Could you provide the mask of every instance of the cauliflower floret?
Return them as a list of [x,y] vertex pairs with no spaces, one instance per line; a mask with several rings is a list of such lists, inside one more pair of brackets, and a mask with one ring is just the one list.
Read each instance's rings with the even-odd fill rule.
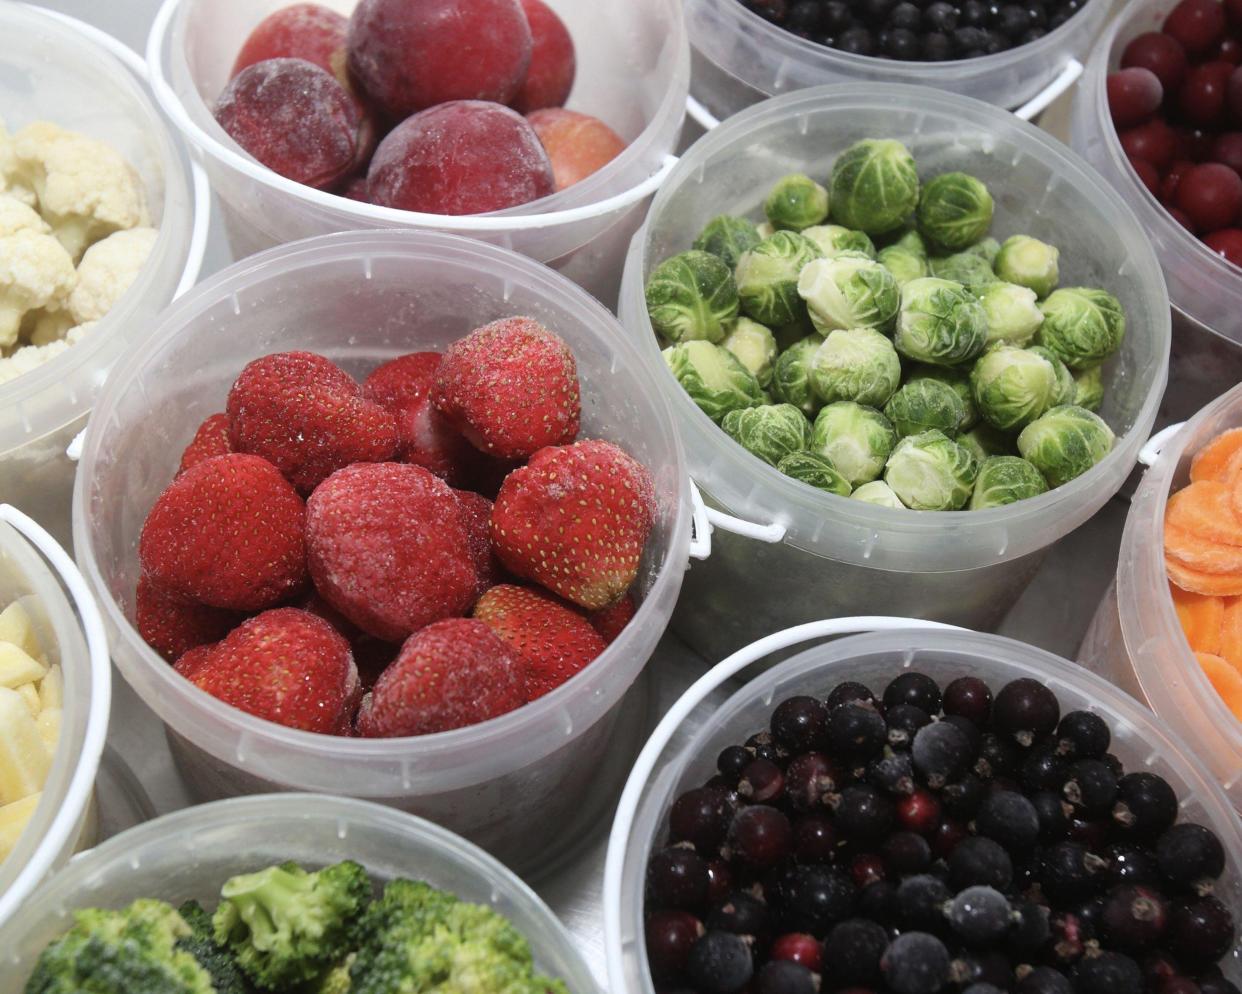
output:
[[7,194],[29,207],[33,207],[36,202],[34,190],[24,183],[19,175],[19,167],[13,138],[7,130],[4,121],[0,118],[0,193]]
[[154,228],[143,227],[116,232],[96,243],[85,252],[77,271],[78,281],[69,298],[69,309],[74,323],[98,320],[110,310],[122,294],[131,286],[148,259],[159,234]]
[[52,235],[25,228],[7,234],[0,232],[0,347],[12,346],[16,341],[27,312],[41,308],[58,309],[66,304],[77,279],[72,259],[59,241]]
[[22,325],[21,338],[33,345],[45,345],[65,338],[70,329],[74,327],[76,323],[71,313],[65,308],[58,309],[41,309],[28,313]]
[[49,234],[52,230],[33,208],[8,193],[0,193],[0,238],[22,231],[30,231],[42,234]]
[[94,321],[71,329],[63,339],[39,346],[35,345],[20,346],[8,358],[0,358],[0,385],[30,372],[76,345],[94,326]]
[[115,231],[150,225],[141,178],[118,152],[104,142],[63,129],[49,122],[35,122],[20,130],[14,139],[20,177],[34,189],[42,215],[73,260],[78,260],[89,245]]

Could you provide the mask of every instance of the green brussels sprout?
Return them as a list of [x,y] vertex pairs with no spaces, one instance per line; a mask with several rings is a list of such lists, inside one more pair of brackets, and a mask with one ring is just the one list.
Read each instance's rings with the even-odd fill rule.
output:
[[749,452],[775,467],[787,454],[804,451],[810,442],[811,426],[805,414],[795,406],[783,403],[731,410],[724,418],[721,424],[723,430]]
[[812,336],[822,339],[810,319],[809,315],[804,312],[799,319],[791,323],[772,327],[779,351],[783,352],[807,337]]
[[1075,394],[1071,403],[1092,412],[1098,412],[1103,400],[1104,390],[1101,367],[1097,366],[1079,373],[1074,377],[1075,383]]
[[1062,405],[1051,409],[1023,430],[1017,440],[1018,452],[1039,470],[1051,486],[1058,487],[1086,472],[1106,457],[1113,447],[1115,436],[1111,429],[1098,415],[1074,405]]
[[947,256],[932,257],[929,261],[929,267],[933,276],[959,283],[966,287],[977,291],[988,285],[999,281],[985,257],[970,250],[966,250]]
[[827,458],[854,488],[879,477],[897,439],[893,426],[878,410],[849,401],[841,401],[825,406],[816,417],[811,436],[810,450]]
[[935,429],[902,438],[895,447],[884,470],[884,479],[903,504],[911,509],[929,511],[960,510],[970,498],[978,469],[978,463],[970,452],[940,431]]
[[719,344],[736,357],[757,379],[761,387],[766,389],[771,382],[773,369],[778,353],[777,343],[772,331],[765,326],[746,317],[740,317],[734,327]]
[[1038,342],[1055,354],[1072,370],[1077,371],[1097,365],[1120,349],[1125,330],[1124,312],[1116,297],[1104,290],[1093,288],[1066,288],[1054,291],[1040,306],[1045,318],[1039,329]]
[[899,249],[927,260],[930,255],[928,247],[922,236],[915,227],[910,227],[885,247]]
[[960,284],[932,276],[908,282],[901,290],[901,302],[894,340],[898,352],[907,358],[939,366],[956,366],[970,361],[980,355],[985,346],[987,334],[986,317],[982,307],[970,292]]
[[916,365],[908,373],[906,379],[907,383],[925,379],[936,380],[949,386],[957,393],[963,404],[964,415],[958,430],[965,431],[973,427],[979,421],[979,415],[974,401],[969,372],[962,368],[939,367],[927,365]]
[[811,383],[814,393],[823,402],[849,400],[875,407],[881,407],[897,390],[901,377],[901,363],[891,341],[885,336],[871,328],[856,328],[848,330],[838,329],[830,333],[811,359]]
[[849,252],[839,254],[832,258],[814,260],[803,269],[797,284],[797,292],[806,303],[813,324],[822,334],[837,329],[867,328],[890,329],[899,309],[901,292],[894,277],[883,265],[859,253]]
[[797,452],[786,455],[777,465],[777,469],[782,473],[818,489],[846,497],[851,496],[851,485],[826,456],[811,452]]
[[1005,239],[993,263],[995,273],[1001,280],[1029,288],[1041,299],[1051,294],[1056,287],[1059,279],[1059,250],[1053,246],[1026,235],[1016,235]]
[[756,378],[726,349],[708,342],[695,340],[668,347],[661,352],[665,361],[674,376],[696,405],[714,421],[720,421],[732,410],[751,407],[763,403],[762,391]]
[[1027,460],[1012,455],[1002,455],[986,458],[980,466],[969,506],[972,511],[1003,506],[1044,493],[1048,490],[1047,483],[1037,469]]
[[755,224],[748,219],[726,215],[719,215],[707,224],[692,245],[693,249],[707,252],[720,258],[733,273],[742,255],[759,244],[762,239]]
[[646,303],[652,325],[657,333],[673,343],[695,340],[719,342],[737,320],[739,304],[738,288],[729,267],[719,258],[707,252],[692,250],[674,256],[661,263],[652,274],[646,286]]
[[760,237],[761,241],[769,238],[776,233],[777,229],[770,222],[765,220],[756,225],[756,230]]
[[989,350],[975,364],[970,375],[972,390],[979,413],[984,420],[1001,431],[1013,431],[1021,429],[1052,407],[1057,387],[1057,374],[1051,362],[1031,351],[1001,344]]
[[876,258],[876,252],[873,242],[864,232],[852,230],[839,225],[830,224],[813,226],[802,231],[803,235],[813,241],[819,248],[826,259],[843,252],[853,252],[860,253],[872,259]]
[[981,463],[989,457],[1001,455],[1013,455],[1016,451],[1014,438],[1001,432],[985,422],[981,422],[969,431],[961,434],[955,440],[965,448]]
[[764,209],[766,216],[775,229],[798,231],[820,224],[827,218],[829,206],[828,190],[804,174],[789,174],[776,183],[765,200]]
[[1053,367],[1056,377],[1056,381],[1050,407],[1073,403],[1076,391],[1076,386],[1073,375],[1061,360],[1049,350],[1039,345],[1030,345],[1027,350],[1047,360]]
[[882,480],[874,480],[854,490],[850,498],[881,506],[899,509],[906,509],[890,486]]
[[779,231],[742,255],[736,270],[736,281],[742,312],[755,320],[770,327],[795,322],[805,313],[805,307],[798,294],[798,278],[806,266],[820,257],[819,249],[813,242],[796,232]]
[[983,239],[989,231],[993,215],[993,200],[985,184],[974,177],[962,172],[949,172],[934,177],[922,187],[916,213],[916,222],[920,233],[926,238],[949,252],[963,251]]
[[978,288],[975,292],[984,310],[988,325],[987,344],[1002,343],[1023,348],[1031,342],[1043,320],[1043,313],[1039,308],[1034,291],[1016,284],[997,282]]
[[822,336],[810,335],[791,346],[779,355],[774,367],[771,387],[774,398],[781,402],[792,404],[809,416],[813,416],[821,405],[812,388],[810,376],[813,358],[824,341]]
[[896,140],[862,140],[842,152],[834,163],[830,185],[830,199],[834,221],[849,228],[863,231],[869,235],[880,235],[901,227],[916,209],[919,199],[919,183],[915,161],[904,145]]
[[985,260],[992,267],[1000,251],[1000,244],[994,237],[985,237],[963,251],[977,256]]
[[902,247],[895,245],[880,250],[876,258],[893,276],[899,288],[915,279],[926,277],[930,274],[927,258]]
[[882,411],[893,425],[900,437],[918,434],[936,428],[951,437],[956,435],[965,417],[965,407],[958,393],[949,385],[938,380],[925,378],[908,382],[895,392]]

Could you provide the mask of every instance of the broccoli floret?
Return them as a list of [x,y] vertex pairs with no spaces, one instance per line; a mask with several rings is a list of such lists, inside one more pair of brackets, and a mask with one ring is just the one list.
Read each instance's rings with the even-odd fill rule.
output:
[[350,970],[356,959],[356,953],[350,953],[344,960],[318,977],[306,984],[297,988],[296,994],[351,994],[351,983]]
[[311,981],[349,954],[357,920],[371,898],[371,883],[363,867],[348,860],[311,873],[291,862],[227,880],[221,891],[222,900],[213,917],[214,940],[231,952],[239,966],[255,985],[276,992]]
[[178,946],[192,955],[211,977],[217,994],[254,994],[254,989],[227,949],[217,944],[214,937],[212,918],[197,901],[187,901],[177,909],[190,928],[190,934],[178,940]]

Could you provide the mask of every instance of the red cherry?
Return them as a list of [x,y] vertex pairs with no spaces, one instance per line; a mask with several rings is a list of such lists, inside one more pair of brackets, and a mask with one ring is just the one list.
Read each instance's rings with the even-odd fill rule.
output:
[[1218,230],[1206,236],[1203,241],[1212,251],[1222,256],[1229,262],[1235,266],[1242,267],[1242,229],[1231,227]]
[[1192,234],[1196,233],[1194,225],[1191,219],[1185,212],[1173,207],[1168,210],[1169,215]]
[[1194,67],[1189,71],[1178,95],[1178,105],[1186,119],[1199,126],[1211,126],[1222,118],[1225,108],[1226,88],[1235,68],[1228,62],[1209,62]]
[[769,949],[769,958],[773,960],[788,960],[800,964],[815,973],[821,972],[822,961],[821,946],[818,940],[806,933],[789,933],[776,938]]
[[1221,163],[1231,168],[1242,177],[1242,131],[1233,131],[1220,134],[1215,138],[1210,157],[1211,161]]
[[1189,56],[1206,53],[1225,33],[1225,12],[1219,0],[1181,0],[1164,21],[1163,31],[1179,41]]
[[1199,231],[1208,232],[1227,227],[1233,224],[1242,205],[1242,178],[1229,167],[1218,163],[1203,163],[1187,171],[1178,187],[1175,205],[1188,216]]
[[1192,160],[1180,159],[1172,163],[1161,182],[1161,187],[1159,195],[1160,200],[1167,205],[1174,202],[1178,186],[1185,173],[1196,164]]
[[1242,66],[1232,72],[1226,85],[1226,98],[1228,106],[1235,119],[1242,120]]
[[1242,61],[1242,42],[1232,36],[1227,36],[1221,40],[1214,53],[1210,55],[1210,61],[1224,61],[1236,66]]
[[1128,44],[1123,52],[1120,62],[1122,68],[1138,67],[1150,70],[1157,76],[1166,91],[1171,92],[1179,86],[1185,75],[1187,64],[1186,54],[1180,43],[1170,35],[1154,31],[1139,35]]
[[1161,178],[1159,172],[1154,165],[1142,159],[1129,159],[1130,164],[1140,180],[1154,196],[1159,197]]
[[1145,160],[1151,163],[1159,170],[1166,169],[1172,162],[1178,146],[1177,137],[1172,128],[1161,118],[1153,118],[1146,123],[1119,133],[1119,140],[1128,158]]
[[1106,81],[1106,91],[1110,112],[1114,125],[1121,129],[1138,124],[1150,117],[1160,106],[1163,99],[1163,88],[1158,77],[1149,69],[1132,67],[1109,74]]

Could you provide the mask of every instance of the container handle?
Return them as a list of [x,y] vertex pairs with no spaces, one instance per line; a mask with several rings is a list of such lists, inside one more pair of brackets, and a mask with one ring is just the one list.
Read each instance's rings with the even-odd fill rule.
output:
[[1073,86],[1084,72],[1084,66],[1076,59],[1070,58],[1058,76],[1051,81],[1042,91],[1025,104],[1014,111],[1014,115],[1026,121],[1030,121],[1044,111],[1057,99]]
[[689,555],[693,559],[704,560],[710,557],[712,550],[711,536],[715,528],[768,544],[780,543],[786,535],[786,528],[778,523],[762,524],[751,522],[725,513],[706,505],[696,484],[690,479],[689,488],[692,505],[692,531]]
[[712,114],[702,103],[689,94],[686,101],[686,112],[691,119],[706,131],[711,131],[722,122]]
[[1185,426],[1185,422],[1178,422],[1167,427],[1154,434],[1140,450],[1137,457],[1139,463],[1150,468],[1157,460],[1164,446]]

